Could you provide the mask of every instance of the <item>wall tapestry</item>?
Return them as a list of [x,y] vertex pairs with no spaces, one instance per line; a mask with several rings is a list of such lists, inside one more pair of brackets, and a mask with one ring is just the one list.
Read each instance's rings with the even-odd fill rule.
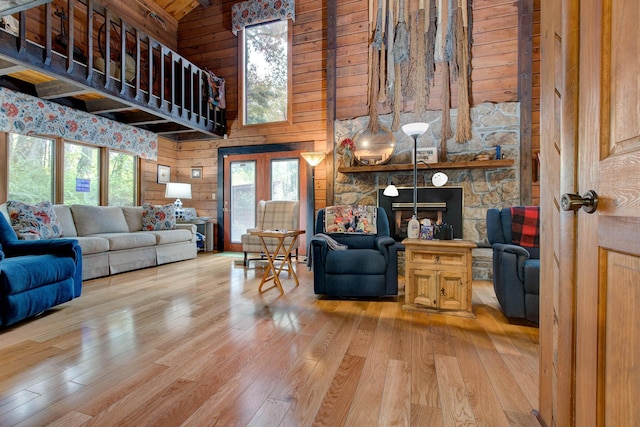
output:
[[246,26],[278,20],[292,19],[295,22],[295,5],[294,0],[249,0],[232,5],[232,32],[235,35]]
[[60,136],[67,139],[110,148],[134,154],[144,159],[151,160],[157,160],[158,143],[156,134],[151,132],[64,106],[45,100],[0,87],[0,131],[9,132],[24,135]]
[[[393,113],[392,131],[399,128],[404,98],[414,98],[414,114],[419,117],[427,108],[437,65],[443,74],[442,113],[442,146],[446,148],[446,140],[452,136],[450,112],[452,77],[458,88],[458,117],[456,133],[456,140],[461,143],[471,138],[470,100],[469,95],[471,64],[472,0],[422,0],[418,1],[404,0],[370,0],[368,5],[378,13],[370,13],[369,27],[371,31],[369,55],[369,79],[368,86],[369,128],[373,134],[378,130],[378,103],[390,106]],[[442,152],[442,158],[446,160],[446,152]]]

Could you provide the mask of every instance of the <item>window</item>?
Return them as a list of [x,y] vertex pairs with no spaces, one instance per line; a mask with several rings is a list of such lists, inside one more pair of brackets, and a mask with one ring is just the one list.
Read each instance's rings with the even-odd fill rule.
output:
[[[0,170],[6,167],[8,171],[8,199],[18,200],[27,203],[36,203],[46,200],[56,203],[75,204],[132,206],[138,204],[138,194],[139,158],[134,155],[111,150],[104,147],[66,141],[60,138],[52,138],[28,136],[7,133],[7,158],[0,157]],[[4,139],[0,137],[0,151],[2,150]]]
[[108,178],[109,188],[108,205],[113,206],[131,206],[136,204],[136,182],[135,178],[137,174],[136,161],[136,157],[132,155],[119,152],[109,151],[109,171]]
[[8,178],[8,199],[21,201],[25,203],[36,203],[46,200],[53,201],[54,187],[54,146],[55,140],[45,138],[8,134],[9,145]]
[[271,161],[271,200],[288,200],[292,201],[299,200],[299,159],[280,159]]
[[99,148],[97,147],[66,142],[64,145],[64,204],[73,204],[99,205],[100,186],[99,153]]
[[281,20],[253,26],[245,27],[243,32],[244,52],[244,125],[287,121],[289,104],[289,20]]

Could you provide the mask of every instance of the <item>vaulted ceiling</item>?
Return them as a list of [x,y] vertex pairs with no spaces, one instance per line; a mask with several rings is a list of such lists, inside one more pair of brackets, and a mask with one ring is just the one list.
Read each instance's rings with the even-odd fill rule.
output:
[[179,21],[183,17],[185,16],[199,5],[206,6],[210,4],[210,0],[153,0],[154,2],[168,13],[174,18]]

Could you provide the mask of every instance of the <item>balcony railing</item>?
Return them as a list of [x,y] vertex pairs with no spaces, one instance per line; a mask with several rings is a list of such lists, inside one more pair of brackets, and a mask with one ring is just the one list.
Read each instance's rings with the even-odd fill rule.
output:
[[12,32],[0,30],[0,56],[22,67],[39,71],[59,80],[51,85],[54,94],[50,98],[74,97],[86,92],[98,92],[104,96],[83,99],[87,112],[101,114],[137,109],[137,122],[129,114],[126,122],[160,134],[201,133],[207,135],[223,136],[226,132],[225,109],[209,101],[210,88],[205,71],[143,32],[137,29],[95,0],[66,0],[66,8],[54,10],[52,4],[48,3],[19,13],[18,28]]

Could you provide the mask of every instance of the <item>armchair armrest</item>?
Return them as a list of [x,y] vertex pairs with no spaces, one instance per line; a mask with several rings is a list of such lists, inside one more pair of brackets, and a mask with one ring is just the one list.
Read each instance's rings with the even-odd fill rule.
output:
[[395,240],[388,236],[382,236],[376,238],[376,247],[379,251],[383,253],[386,263],[389,264],[390,256],[389,252],[391,247],[395,246]]
[[496,251],[511,253],[517,256],[526,258],[526,259],[530,258],[530,253],[523,247],[511,244],[493,243],[492,248]]
[[10,241],[3,244],[3,249],[7,257],[30,255],[36,255],[51,254],[56,255],[69,256],[73,258],[77,261],[77,257],[80,253],[78,250],[79,246],[78,241],[74,239],[66,239],[61,239],[27,240],[22,240]]
[[494,252],[499,252],[503,254],[503,259],[508,254],[515,258],[515,267],[518,278],[522,283],[524,280],[524,266],[525,262],[531,257],[530,253],[523,247],[516,245],[510,244],[506,244],[496,243],[492,245]]

